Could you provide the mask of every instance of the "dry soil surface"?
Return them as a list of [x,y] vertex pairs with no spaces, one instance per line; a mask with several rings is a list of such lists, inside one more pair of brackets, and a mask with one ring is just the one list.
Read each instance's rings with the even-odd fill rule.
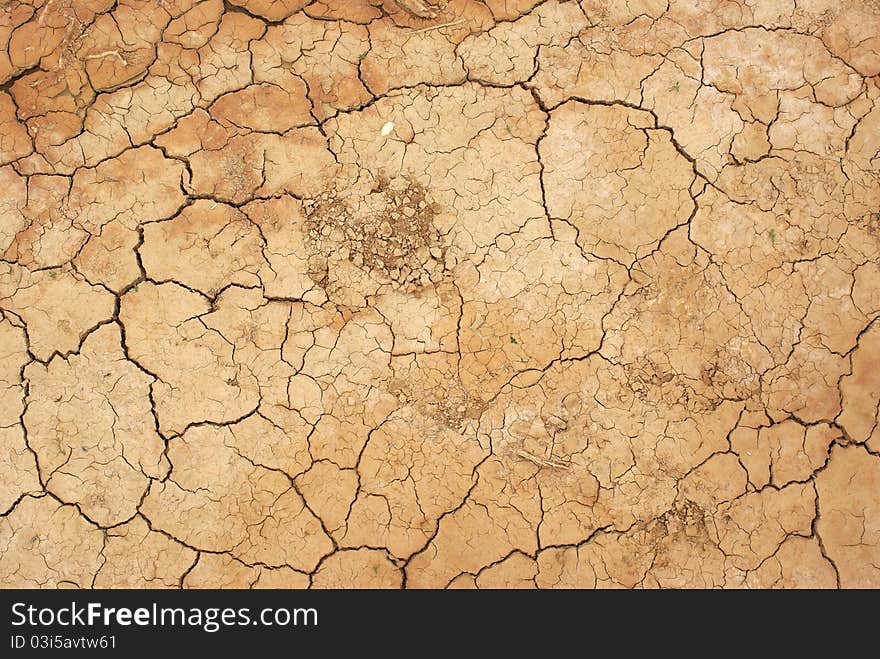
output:
[[30,587],[879,587],[880,577],[880,8],[876,0],[629,0],[312,0],[1,0],[0,25],[0,586]]

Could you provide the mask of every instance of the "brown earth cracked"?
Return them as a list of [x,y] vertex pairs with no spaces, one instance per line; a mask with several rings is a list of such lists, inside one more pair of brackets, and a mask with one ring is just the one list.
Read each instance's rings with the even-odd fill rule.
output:
[[880,5],[871,0],[638,0],[163,0],[5,0],[0,12],[0,585],[26,587],[880,587]]

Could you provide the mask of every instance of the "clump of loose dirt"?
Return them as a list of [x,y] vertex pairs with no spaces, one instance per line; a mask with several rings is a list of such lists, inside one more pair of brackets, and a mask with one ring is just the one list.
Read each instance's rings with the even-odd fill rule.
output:
[[467,395],[463,390],[452,390],[447,397],[431,397],[421,402],[422,406],[427,414],[449,428],[457,430],[463,429],[468,421],[478,419],[487,406],[485,403]]
[[420,0],[395,0],[396,4],[415,16],[419,18],[429,19],[438,16],[432,3],[427,3]]
[[388,388],[389,392],[397,396],[402,404],[414,405],[425,415],[453,430],[462,431],[469,422],[476,421],[488,407],[486,403],[471,395],[459,384],[451,384],[445,387],[423,388],[419,383],[398,379],[391,382]]
[[428,200],[425,188],[411,177],[390,178],[382,176],[365,196],[346,196],[345,191],[326,191],[316,198],[305,201],[307,237],[315,253],[327,260],[342,259],[406,287],[423,285],[439,280],[442,269],[441,237],[433,222],[437,209],[435,204]]
[[874,236],[880,236],[880,213],[872,213],[859,218],[856,222],[857,225],[862,227],[870,234]]
[[623,365],[629,387],[639,400],[654,403],[660,402],[670,405],[679,405],[696,412],[714,411],[724,400],[745,398],[754,394],[758,384],[755,376],[741,360],[725,351],[717,351],[707,360],[700,373],[700,384],[689,377],[673,372],[670,367],[659,364],[648,358],[638,358],[631,364]]

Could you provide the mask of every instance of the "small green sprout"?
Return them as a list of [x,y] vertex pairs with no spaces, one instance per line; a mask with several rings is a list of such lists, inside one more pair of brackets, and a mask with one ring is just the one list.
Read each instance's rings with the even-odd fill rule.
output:
[[133,291],[136,292],[138,291],[138,286],[136,283],[132,288]]
[[518,343],[518,341],[512,336],[510,336],[509,339],[511,344],[517,345]]
[[675,81],[673,85],[669,88],[669,91],[678,92],[680,91],[680,81]]
[[51,279],[55,279],[56,277],[56,272],[52,271],[49,271],[49,276]]
[[776,234],[775,229],[771,228],[769,232],[769,236],[771,243],[775,244],[776,240]]

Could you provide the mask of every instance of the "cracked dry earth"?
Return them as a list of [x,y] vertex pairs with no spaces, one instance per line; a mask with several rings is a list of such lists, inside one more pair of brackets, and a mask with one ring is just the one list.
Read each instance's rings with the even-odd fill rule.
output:
[[428,0],[5,0],[0,12],[0,585],[13,587],[880,587],[880,3],[803,0],[682,1]]

